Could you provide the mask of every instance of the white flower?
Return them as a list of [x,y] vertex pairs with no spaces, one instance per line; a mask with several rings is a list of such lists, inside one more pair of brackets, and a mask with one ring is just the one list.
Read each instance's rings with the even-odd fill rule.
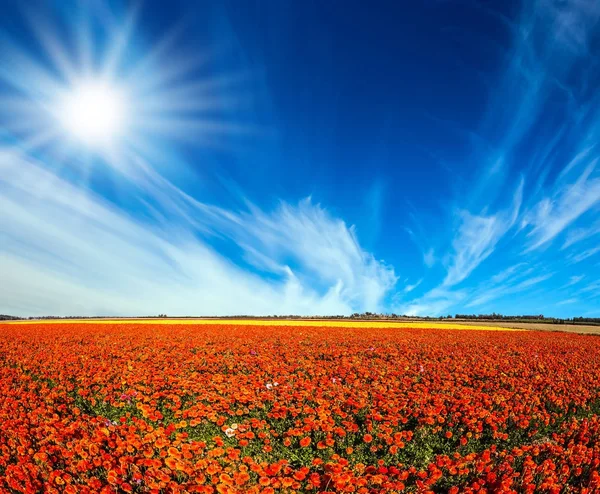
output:
[[267,383],[266,386],[266,388],[270,390],[271,389],[273,388],[273,384],[269,383]]
[[238,424],[236,423],[233,424],[229,427],[234,430],[234,431],[238,429]]
[[235,430],[231,428],[227,428],[225,431],[226,436],[230,438],[234,436],[235,436]]
[[280,384],[278,382],[274,382],[273,385],[273,386],[277,386]]

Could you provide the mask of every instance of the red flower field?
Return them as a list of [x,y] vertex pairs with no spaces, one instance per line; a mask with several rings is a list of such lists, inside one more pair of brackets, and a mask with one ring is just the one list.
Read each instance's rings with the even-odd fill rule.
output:
[[0,492],[263,492],[600,492],[600,338],[560,333],[432,329],[246,326],[232,325],[60,324],[0,324],[0,426]]

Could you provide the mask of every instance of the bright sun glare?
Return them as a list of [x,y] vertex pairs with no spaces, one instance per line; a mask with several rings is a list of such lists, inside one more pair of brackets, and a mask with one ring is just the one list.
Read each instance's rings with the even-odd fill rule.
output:
[[[47,159],[71,166],[109,166],[120,172],[128,172],[135,166],[149,166],[169,151],[175,142],[213,143],[223,135],[245,130],[243,125],[229,121],[237,112],[236,77],[226,74],[207,79],[197,78],[200,70],[210,59],[204,53],[184,54],[178,42],[179,28],[168,33],[154,44],[146,46],[135,37],[136,18],[141,9],[110,13],[97,2],[83,2],[88,6],[83,11],[85,22],[68,33],[69,43],[65,42],[51,24],[36,18],[30,19],[35,27],[33,34],[44,49],[41,54],[46,63],[39,63],[38,57],[0,36],[0,82],[3,92],[0,105],[1,132],[8,132],[19,138],[22,147],[32,153],[43,152]],[[14,90],[4,95],[4,85],[12,86]],[[87,148],[92,153],[82,153],[82,148]]]
[[125,101],[119,89],[107,83],[91,81],[86,81],[77,85],[65,97],[60,109],[59,117],[67,131],[87,145],[100,145],[108,143],[121,135],[127,115]]

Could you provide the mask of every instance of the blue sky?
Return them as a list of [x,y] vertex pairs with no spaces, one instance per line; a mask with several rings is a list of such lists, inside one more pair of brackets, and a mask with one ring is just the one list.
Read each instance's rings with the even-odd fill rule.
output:
[[[371,2],[274,1],[166,2],[33,1],[4,1],[0,35],[0,312],[18,315],[124,315],[337,314],[368,311],[421,315],[486,313],[600,316],[600,115],[599,4],[593,0]],[[65,126],[66,104],[83,81],[98,81],[121,96],[125,124],[100,146],[77,136],[82,120]]]

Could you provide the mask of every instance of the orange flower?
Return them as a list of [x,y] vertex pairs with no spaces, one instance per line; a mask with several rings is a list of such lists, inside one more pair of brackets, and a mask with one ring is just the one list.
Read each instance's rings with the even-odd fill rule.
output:
[[[600,492],[600,453],[593,440],[600,435],[600,417],[592,413],[600,402],[600,367],[600,340],[571,334],[517,333],[387,328],[345,328],[241,327],[234,325],[146,325],[129,322],[122,324],[0,324],[0,383],[1,459],[0,492],[37,492],[44,484],[69,493],[86,486],[81,492],[189,491],[204,492],[271,492],[275,490],[360,492],[441,491],[443,478],[453,480],[454,492],[576,491]],[[421,444],[431,449],[432,462],[424,466],[419,458]],[[268,390],[264,383],[282,383]],[[395,457],[404,448],[401,465]]]

